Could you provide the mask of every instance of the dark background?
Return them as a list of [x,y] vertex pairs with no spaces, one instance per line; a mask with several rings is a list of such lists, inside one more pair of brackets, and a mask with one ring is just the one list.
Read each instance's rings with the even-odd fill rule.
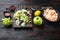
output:
[[[6,9],[7,8],[8,8],[12,5],[16,6],[17,10],[21,9],[22,8],[26,6],[24,5],[31,6],[35,6],[33,5],[38,6],[51,6],[56,9],[60,12],[60,5],[59,7],[60,3],[60,0],[52,0],[54,1],[50,0],[0,0],[0,40],[60,40],[60,22],[58,22],[53,25],[50,25],[52,24],[45,21],[47,20],[44,20],[44,25],[40,28],[33,28],[33,30],[27,30],[29,29],[25,30],[24,29],[20,30],[14,30],[13,28],[9,29],[4,28],[3,24],[2,26],[1,18],[3,18],[3,16],[4,18],[3,13]],[[11,13],[12,15],[13,17],[13,13]]]

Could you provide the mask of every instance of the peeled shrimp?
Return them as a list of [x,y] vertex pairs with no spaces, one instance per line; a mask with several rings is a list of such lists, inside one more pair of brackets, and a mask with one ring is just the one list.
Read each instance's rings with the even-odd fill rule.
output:
[[49,20],[52,21],[57,21],[58,15],[55,10],[51,10],[47,9],[45,10],[44,11],[44,17]]

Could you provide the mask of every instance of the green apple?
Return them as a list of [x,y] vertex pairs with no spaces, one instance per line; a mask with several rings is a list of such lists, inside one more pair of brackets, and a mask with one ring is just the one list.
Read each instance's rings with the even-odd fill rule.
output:
[[43,20],[42,19],[41,17],[37,16],[35,17],[34,17],[33,21],[35,25],[42,25]]
[[29,20],[28,21],[28,16],[24,15],[26,16],[21,16],[21,18],[24,22],[28,22]]
[[20,17],[21,16],[20,13],[21,15],[21,10],[17,10],[19,11],[15,12],[14,16],[13,16],[15,19]]
[[27,10],[23,9],[22,10],[23,13],[28,12]]
[[24,9],[22,9],[20,14],[21,16],[26,15],[28,11]]

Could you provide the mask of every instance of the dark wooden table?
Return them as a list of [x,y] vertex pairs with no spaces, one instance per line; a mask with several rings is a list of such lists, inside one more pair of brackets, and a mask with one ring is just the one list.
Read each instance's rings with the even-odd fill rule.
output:
[[47,26],[38,28],[34,27],[33,29],[23,29],[19,30],[18,28],[18,30],[16,29],[14,30],[13,28],[9,29],[5,28],[0,28],[0,40],[60,40],[60,27],[58,28],[59,27],[54,28],[56,27],[50,27]]
[[0,40],[60,40],[60,21],[55,23],[51,23],[46,20],[43,18],[44,21],[42,26],[36,27],[31,28],[33,29],[20,29],[8,28],[3,28],[5,27],[1,28],[0,29]]
[[[60,22],[58,22],[58,23],[54,25],[55,24],[51,25],[51,23],[46,22],[46,20],[43,21],[45,21],[44,24],[42,27],[35,27],[32,29],[28,29],[14,30],[13,28],[9,29],[5,28],[4,27],[5,26],[2,26],[1,22],[0,22],[0,40],[60,40]],[[59,10],[60,12],[60,2],[56,2],[56,3],[51,0],[52,1],[48,0],[48,1],[43,0],[45,1],[41,0],[43,1],[41,2],[38,0],[35,1],[35,0],[32,2],[33,1],[29,2],[31,1],[27,2],[29,1],[17,0],[11,0],[13,1],[9,0],[3,0],[5,1],[1,0],[0,1],[0,20],[1,20],[2,17],[3,19],[3,11],[5,11],[5,9],[11,7],[9,6],[13,5],[17,7],[17,9],[21,9],[22,8],[24,4],[30,6],[28,5],[32,5],[33,4],[33,5],[46,6],[53,6],[54,8]],[[20,5],[23,4],[22,6]],[[3,27],[2,29],[1,27],[2,27]],[[33,3],[33,2],[34,2],[35,3]]]

